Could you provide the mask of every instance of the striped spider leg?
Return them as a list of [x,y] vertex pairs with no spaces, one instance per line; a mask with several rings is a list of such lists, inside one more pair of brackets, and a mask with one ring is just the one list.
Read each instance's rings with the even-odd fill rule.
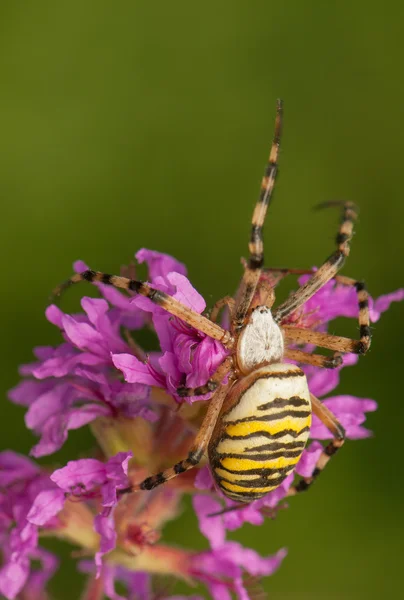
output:
[[345,430],[330,410],[318,399],[312,394],[310,394],[313,413],[319,418],[332,434],[333,440],[325,446],[318,459],[314,471],[310,477],[304,477],[296,484],[289,488],[288,495],[294,495],[300,492],[305,491],[311,486],[330,460],[342,446],[345,440]]
[[[337,249],[311,276],[308,281],[297,290],[283,303],[274,311],[274,318],[276,322],[280,323],[289,315],[300,307],[318,291],[329,281],[334,278],[345,262],[345,258],[349,255],[350,249],[349,243],[352,238],[353,230],[353,224],[357,217],[357,209],[352,202],[347,202],[343,204],[343,214],[341,224],[336,239],[337,245]],[[318,208],[334,205],[341,205],[340,201],[321,204]]]
[[194,311],[166,293],[154,288],[147,283],[125,277],[107,274],[102,272],[90,270],[85,271],[74,275],[54,290],[53,296],[58,296],[66,289],[72,285],[85,281],[92,283],[100,283],[118,288],[135,292],[150,299],[154,303],[192,327],[204,333],[210,337],[221,342],[226,347],[231,348],[234,344],[234,339],[230,332],[224,329],[206,317]]
[[278,168],[278,160],[282,127],[282,118],[283,110],[281,100],[277,100],[275,130],[272,144],[266,168],[261,184],[260,194],[253,213],[250,239],[249,246],[249,259],[245,269],[243,277],[236,295],[236,310],[234,326],[236,330],[240,329],[244,326],[247,314],[255,294],[262,271],[264,261],[263,242],[262,231],[268,207],[271,200]]

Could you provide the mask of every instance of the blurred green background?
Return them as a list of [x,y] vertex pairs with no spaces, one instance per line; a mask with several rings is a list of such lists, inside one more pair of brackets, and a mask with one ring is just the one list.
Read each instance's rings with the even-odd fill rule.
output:
[[[2,360],[1,447],[27,452],[34,441],[24,428],[23,410],[8,403],[5,391],[18,381],[17,365],[31,360],[32,346],[59,343],[57,331],[44,320],[48,291],[72,273],[71,263],[79,257],[100,271],[115,272],[142,246],[173,254],[188,265],[191,280],[209,302],[234,291],[241,272],[240,257],[246,254],[251,214],[272,136],[276,97],[285,99],[285,120],[281,157],[281,172],[265,231],[267,264],[303,267],[316,265],[332,252],[338,217],[334,210],[314,213],[311,206],[328,199],[352,199],[361,206],[361,217],[345,274],[365,279],[374,296],[402,286],[404,114],[402,3],[366,1],[292,1],[152,2],[89,0],[17,2],[3,0],[0,6],[0,163],[2,286]],[[402,396],[402,308],[396,304],[375,326],[372,350],[357,367],[345,370],[339,392],[378,399],[381,408],[368,421],[376,436],[372,439],[348,444],[310,493],[292,501],[290,509],[258,529],[247,525],[236,537],[266,555],[285,545],[290,551],[280,571],[265,583],[271,598],[304,600],[313,598],[348,599],[391,597],[402,590],[403,523],[402,434],[404,407]],[[51,589],[59,600],[79,597],[80,581],[71,564],[58,575]],[[180,523],[167,527],[167,536],[191,547],[196,521],[189,510]],[[78,431],[55,458],[61,462],[84,451],[93,443],[89,435]],[[65,309],[77,308],[82,289],[62,301]],[[337,331],[357,333],[357,325],[340,323]]]

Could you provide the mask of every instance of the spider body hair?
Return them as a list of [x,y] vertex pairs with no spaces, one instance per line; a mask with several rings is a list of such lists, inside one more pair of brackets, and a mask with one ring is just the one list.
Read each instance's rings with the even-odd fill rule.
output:
[[281,330],[279,326],[274,320],[270,308],[266,306],[257,306],[251,313],[249,320],[239,335],[237,347],[237,365],[242,373],[248,373],[255,369],[260,365],[269,364],[282,360],[284,353],[284,338]]

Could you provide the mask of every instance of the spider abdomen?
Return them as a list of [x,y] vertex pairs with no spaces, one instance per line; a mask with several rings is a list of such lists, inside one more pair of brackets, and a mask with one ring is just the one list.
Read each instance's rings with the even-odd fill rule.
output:
[[303,371],[294,365],[283,363],[276,363],[256,370],[234,385],[225,401],[222,411],[209,445],[209,457],[213,475],[222,492],[230,499],[247,503],[263,496],[280,485],[285,478],[293,471],[305,447],[309,434],[311,422],[311,402],[307,382]]

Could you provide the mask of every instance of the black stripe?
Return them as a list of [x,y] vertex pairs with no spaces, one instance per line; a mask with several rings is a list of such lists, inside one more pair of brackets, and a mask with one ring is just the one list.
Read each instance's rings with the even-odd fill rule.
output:
[[273,162],[268,162],[265,171],[265,177],[269,177],[274,178],[276,175],[277,167],[277,163]]
[[238,492],[233,491],[221,486],[220,487],[220,483],[219,486],[225,495],[226,494],[231,495],[240,498],[244,497],[252,499],[260,498],[268,493],[269,492],[255,492],[248,490],[248,488],[242,491],[236,491]]
[[262,237],[262,226],[260,225],[254,225],[253,223],[251,230],[250,243],[255,243],[261,241]]
[[[254,480],[242,480],[232,481],[228,480],[223,477],[218,477],[221,481],[225,481],[228,483],[242,487],[248,488],[249,487],[267,487],[271,486],[276,487],[280,485],[284,480],[287,477],[288,473],[282,473],[280,476],[272,479],[268,479],[264,477],[258,478]],[[226,489],[222,485],[222,489]],[[233,491],[233,493],[239,493],[234,491]],[[268,493],[267,491],[263,493]]]
[[335,265],[339,263],[339,262],[343,263],[345,259],[345,255],[343,251],[342,250],[338,250],[332,254],[327,260],[326,263],[330,264],[331,265]]
[[177,474],[179,474],[184,472],[188,469],[184,466],[183,462],[181,462],[174,465],[174,472]]
[[295,487],[296,492],[300,492],[305,491],[310,487],[311,483],[312,482],[307,482],[303,479],[301,479]]
[[209,381],[205,384],[194,389],[194,391],[193,395],[203,395],[210,392],[214,391],[218,387],[218,383],[213,380],[207,380]]
[[268,468],[258,467],[251,469],[242,470],[232,469],[225,467],[218,461],[213,461],[215,462],[211,465],[216,477],[220,478],[220,475],[216,474],[216,469],[221,469],[235,475],[252,475],[263,476],[268,477],[268,476],[280,473],[282,475],[289,473],[290,471],[294,469],[295,465],[288,465],[287,467],[273,468]]
[[165,483],[166,479],[163,474],[162,472],[155,475],[144,480],[140,485],[140,489],[146,490],[150,490],[159,485]]
[[91,270],[86,270],[80,274],[83,279],[87,281],[91,282],[95,279],[96,275],[96,272]]
[[366,290],[366,285],[365,283],[361,281],[357,281],[354,285],[358,293],[360,291]]
[[264,259],[263,254],[255,254],[250,256],[248,265],[250,270],[254,270],[261,269],[263,265],[264,261]]
[[338,355],[328,358],[324,356],[324,360],[323,364],[324,368],[334,369],[341,365],[343,361],[342,355]]
[[339,450],[339,446],[336,446],[331,443],[325,447],[324,451],[327,456],[332,456]]
[[336,243],[339,244],[343,243],[349,240],[351,236],[347,234],[343,233],[339,233],[336,237]]
[[311,411],[305,411],[291,410],[289,411],[285,410],[279,412],[275,414],[258,416],[251,416],[229,422],[225,422],[229,425],[234,425],[240,423],[256,421],[259,422],[267,422],[281,420],[287,417],[303,418],[307,418],[311,415]]
[[[232,492],[223,487],[224,488],[221,488],[223,493],[232,499],[236,499],[240,502],[244,502],[248,503],[254,499],[258,499],[262,497],[268,493],[266,492],[259,493],[244,491],[246,492]],[[242,498],[248,498],[248,500],[242,500]]]
[[247,457],[245,454],[221,453],[218,454],[220,460],[226,458],[245,459],[252,460],[256,462],[271,460],[283,457],[288,458],[299,457],[302,452],[299,448],[298,450],[287,450],[279,451],[275,452],[250,454]]
[[365,300],[359,301],[359,309],[364,309],[368,307],[368,301],[367,299]]
[[289,406],[299,407],[302,406],[308,406],[309,402],[305,399],[297,396],[293,396],[288,399],[277,398],[265,404],[259,405],[256,410],[266,410],[272,408],[283,408]]
[[365,343],[361,341],[358,342],[357,341],[354,350],[354,352],[361,355],[366,353],[368,349],[368,344]]
[[282,379],[296,376],[297,377],[305,377],[305,376],[304,372],[300,370],[298,371],[294,371],[290,370],[292,371],[271,372],[261,376],[260,377],[259,379],[274,378],[278,378]]
[[371,331],[369,326],[365,325],[361,325],[360,328],[360,337],[370,337],[371,335]]
[[112,275],[110,274],[103,273],[100,281],[104,284],[109,285],[111,285],[111,281]]
[[[223,477],[220,478],[221,481],[225,481],[230,484],[237,485],[241,487],[247,488],[254,487],[268,487],[270,486],[275,487],[279,485],[285,479],[287,475],[286,474],[280,478],[274,479],[272,482],[264,478],[259,478],[252,480],[243,480],[231,481]],[[222,489],[228,489],[223,487],[221,485]],[[262,493],[268,493],[267,491]],[[237,491],[233,493],[238,493]]]
[[195,465],[199,463],[203,455],[203,451],[191,451],[189,454],[187,459],[186,459],[190,464]]
[[298,448],[304,449],[306,442],[302,441],[296,442],[276,442],[265,444],[259,446],[253,447],[245,447],[243,452],[260,451],[264,451],[266,450],[271,451],[275,451],[284,448],[293,449],[300,449]]
[[262,436],[272,440],[273,439],[277,439],[282,437],[285,435],[289,435],[292,437],[296,438],[303,433],[310,431],[310,427],[306,426],[301,429],[297,431],[290,429],[286,429],[276,433],[272,434],[266,431],[261,430],[247,434],[238,436],[225,433],[221,436],[221,439],[244,440]]
[[[300,370],[298,371],[293,371],[268,373],[260,375],[259,379],[256,379],[249,384],[243,391],[236,404],[232,406],[226,411],[223,413],[222,417],[224,417],[230,413],[240,402],[249,389],[251,389],[259,380],[264,379],[269,379],[275,377],[275,378],[284,379],[291,378],[295,376],[298,377],[305,377],[304,371]],[[341,360],[342,363],[342,357]],[[308,403],[305,404],[308,405]]]
[[128,285],[128,289],[132,291],[139,292],[143,286],[144,285],[140,282],[135,280],[130,280]]
[[165,301],[168,297],[168,295],[158,290],[150,288],[150,290],[148,294],[147,293],[147,297],[155,303],[157,304],[161,304],[165,302]]

